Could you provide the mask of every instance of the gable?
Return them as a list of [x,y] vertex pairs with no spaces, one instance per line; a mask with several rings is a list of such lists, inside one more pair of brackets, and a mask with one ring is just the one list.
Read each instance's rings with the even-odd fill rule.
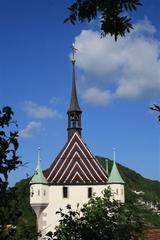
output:
[[57,157],[51,166],[48,172],[48,175],[47,180],[52,184],[103,184],[107,183],[107,175],[103,168],[100,165],[93,154],[90,151],[87,146],[82,140],[79,135],[75,132],[75,133]]

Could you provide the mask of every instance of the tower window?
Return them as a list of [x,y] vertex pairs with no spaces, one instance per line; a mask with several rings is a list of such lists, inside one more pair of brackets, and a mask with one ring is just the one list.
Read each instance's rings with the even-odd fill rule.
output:
[[33,197],[34,193],[33,187],[31,187],[30,194],[31,197]]
[[63,187],[63,198],[68,198],[68,187]]
[[90,186],[88,189],[88,198],[91,198],[92,196],[92,188]]
[[38,196],[40,196],[40,190],[38,188]]
[[118,189],[116,189],[116,193],[118,196]]
[[46,190],[44,190],[43,194],[45,197],[46,193]]

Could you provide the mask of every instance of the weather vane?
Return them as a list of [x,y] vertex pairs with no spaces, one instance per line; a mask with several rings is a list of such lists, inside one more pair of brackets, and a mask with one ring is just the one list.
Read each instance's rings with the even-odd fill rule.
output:
[[72,61],[75,61],[75,54],[78,49],[76,49],[74,44],[73,43],[71,48],[72,50]]

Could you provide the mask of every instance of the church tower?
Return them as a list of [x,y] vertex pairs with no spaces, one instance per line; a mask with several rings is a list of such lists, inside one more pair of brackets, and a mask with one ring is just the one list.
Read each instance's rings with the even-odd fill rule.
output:
[[[82,112],[78,102],[77,92],[76,90],[75,57],[74,57],[76,49],[73,46],[72,51],[72,87],[70,104],[67,112],[68,118],[68,126],[67,130],[68,134],[68,138],[65,145],[57,156],[52,162],[44,177],[40,164],[40,152],[38,155],[38,161],[36,171],[30,183],[30,203],[37,216],[38,229],[43,238],[47,232],[54,232],[55,227],[59,222],[59,217],[56,213],[60,208],[65,210],[68,203],[72,206],[72,209],[76,209],[78,203],[80,207],[90,199],[94,193],[98,196],[101,196],[104,189],[108,188],[108,174],[90,150],[82,138],[81,133],[82,129],[81,122],[81,116]],[[109,186],[114,186],[111,181],[109,181]],[[109,180],[113,180],[112,176]]]

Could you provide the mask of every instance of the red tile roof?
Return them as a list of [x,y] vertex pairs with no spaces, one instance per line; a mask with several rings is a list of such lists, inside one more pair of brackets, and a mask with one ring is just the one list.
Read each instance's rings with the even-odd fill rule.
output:
[[152,228],[154,229],[148,229],[146,232],[146,234],[147,240],[160,240],[160,229],[156,228]]

